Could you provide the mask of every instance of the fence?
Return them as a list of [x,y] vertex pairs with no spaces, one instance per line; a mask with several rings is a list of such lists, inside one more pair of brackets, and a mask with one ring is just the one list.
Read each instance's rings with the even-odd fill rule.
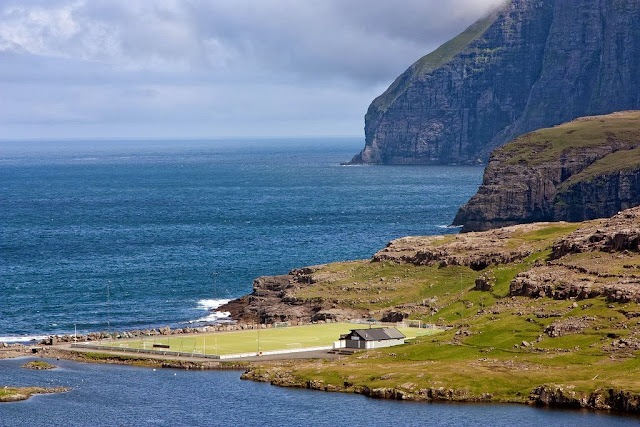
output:
[[87,344],[81,343],[71,345],[72,348],[82,348],[120,352],[133,353],[139,353],[166,356],[200,358],[206,358],[220,360],[253,357],[277,355],[305,352],[331,350],[333,346],[310,347],[294,349],[279,350],[256,352],[234,354],[222,355],[217,355],[197,353],[192,353],[169,351],[145,349],[139,349],[120,347],[105,346],[93,344]]

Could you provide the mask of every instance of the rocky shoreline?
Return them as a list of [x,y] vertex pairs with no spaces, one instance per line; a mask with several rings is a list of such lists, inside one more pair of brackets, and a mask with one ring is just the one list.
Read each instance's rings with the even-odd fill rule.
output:
[[60,387],[52,388],[30,387],[4,387],[0,389],[0,403],[17,402],[26,400],[34,395],[41,394],[63,393],[71,390],[70,388]]
[[242,375],[243,379],[261,382],[267,382],[272,385],[281,387],[302,388],[319,391],[361,394],[367,397],[381,399],[402,400],[420,402],[497,403],[514,403],[525,404],[543,407],[571,409],[585,409],[601,411],[613,411],[640,414],[640,393],[633,393],[616,389],[597,389],[590,393],[577,392],[568,387],[560,385],[542,385],[532,390],[529,396],[521,399],[495,399],[491,393],[484,393],[480,395],[473,395],[468,390],[439,387],[416,389],[410,384],[394,387],[371,388],[366,386],[357,386],[346,382],[342,384],[333,384],[322,381],[302,380],[291,375],[284,371],[264,371],[249,369]]

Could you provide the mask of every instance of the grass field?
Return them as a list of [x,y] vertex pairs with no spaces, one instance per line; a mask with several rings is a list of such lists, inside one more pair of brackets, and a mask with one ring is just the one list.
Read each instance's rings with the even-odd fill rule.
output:
[[[151,337],[141,340],[134,340],[118,341],[117,345],[123,349],[153,349],[153,344],[170,345],[169,349],[163,350],[190,353],[223,355],[256,352],[258,351],[258,330],[241,331],[183,336],[163,336]],[[340,335],[346,333],[355,328],[364,328],[368,326],[348,323],[334,323],[327,324],[271,329],[264,329],[259,331],[260,341],[260,352],[327,346],[338,340]],[[400,328],[398,329],[409,338],[437,333],[439,330],[409,328]],[[103,344],[107,346],[114,346],[113,342]]]

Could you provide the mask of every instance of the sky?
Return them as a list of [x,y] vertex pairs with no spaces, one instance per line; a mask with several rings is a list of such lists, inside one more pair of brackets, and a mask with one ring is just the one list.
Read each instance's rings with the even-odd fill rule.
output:
[[319,136],[363,136],[365,110],[373,99],[384,91],[407,67],[501,4],[501,0],[0,0],[0,139],[61,138],[171,138]]

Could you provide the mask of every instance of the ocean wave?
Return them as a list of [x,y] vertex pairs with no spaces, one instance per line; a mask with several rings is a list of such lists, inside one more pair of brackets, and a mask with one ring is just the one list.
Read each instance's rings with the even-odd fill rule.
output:
[[40,341],[44,339],[48,338],[48,336],[3,336],[5,337],[0,336],[0,342],[13,343],[33,342]]
[[209,310],[214,310],[223,305],[231,301],[230,299],[203,299],[198,301],[197,302],[197,307],[198,309]]
[[197,308],[203,310],[209,311],[208,315],[189,322],[189,323],[210,322],[220,322],[225,320],[229,320],[230,312],[220,312],[215,310],[225,304],[231,301],[230,299],[203,299],[198,301],[197,302]]
[[218,322],[222,320],[228,320],[229,316],[230,316],[230,312],[219,312],[215,311],[210,314],[209,315],[202,318],[197,319],[195,322]]
[[464,227],[461,225],[438,225],[435,227],[443,229],[456,229]]

